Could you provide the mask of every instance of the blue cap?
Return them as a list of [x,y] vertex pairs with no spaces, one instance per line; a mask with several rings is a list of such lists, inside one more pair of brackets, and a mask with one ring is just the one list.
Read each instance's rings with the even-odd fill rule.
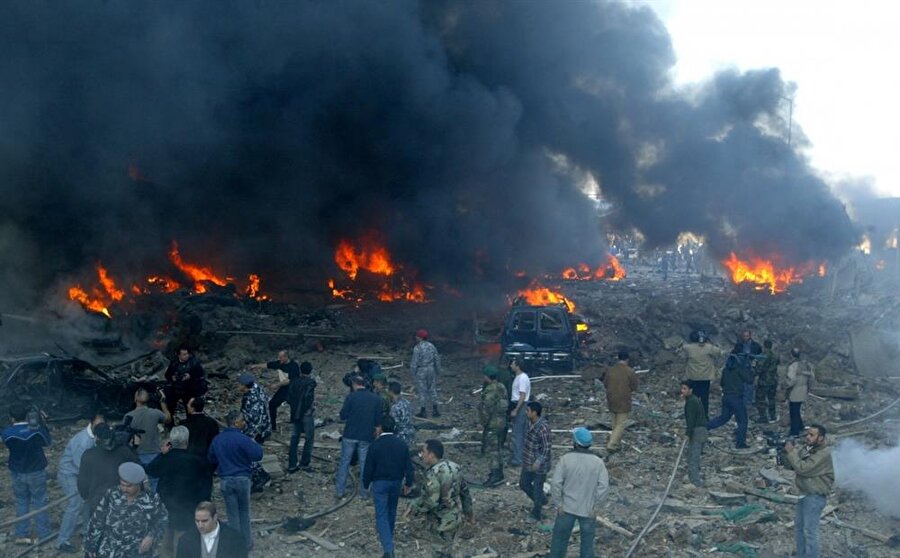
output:
[[241,373],[238,377],[238,382],[245,386],[252,386],[255,382],[255,378],[252,374],[244,372],[246,373]]
[[573,438],[576,444],[583,447],[589,447],[592,443],[592,434],[587,428],[583,427],[579,427],[573,430]]

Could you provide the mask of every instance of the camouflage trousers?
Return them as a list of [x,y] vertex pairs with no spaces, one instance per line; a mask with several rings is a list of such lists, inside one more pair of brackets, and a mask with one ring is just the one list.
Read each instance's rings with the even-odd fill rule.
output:
[[491,469],[503,469],[503,462],[502,451],[506,436],[506,432],[507,428],[505,422],[503,425],[495,424],[490,424],[484,427],[481,440],[482,454],[486,455],[490,458]]
[[425,536],[430,544],[433,558],[456,558],[456,541],[460,525],[458,524],[452,527],[445,525],[435,519],[429,518],[426,523]]
[[777,384],[757,384],[755,394],[755,403],[758,415],[760,419],[766,419],[768,414],[768,418],[772,420],[776,419],[776,400]]
[[436,385],[436,373],[432,370],[416,371],[415,376],[416,391],[420,402],[420,406],[424,408],[428,408],[432,405],[437,404],[438,400]]

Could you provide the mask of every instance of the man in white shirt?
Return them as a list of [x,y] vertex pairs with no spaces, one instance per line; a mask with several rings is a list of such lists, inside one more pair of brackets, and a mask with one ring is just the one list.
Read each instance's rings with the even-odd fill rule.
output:
[[511,458],[508,465],[517,467],[522,465],[522,456],[528,422],[525,415],[525,407],[531,397],[531,383],[529,378],[522,368],[521,364],[518,360],[514,359],[509,362],[509,369],[515,374],[510,395],[509,414],[512,425]]
[[187,532],[179,541],[175,558],[247,558],[248,554],[246,545],[241,534],[218,520],[216,506],[211,502],[206,501],[198,503],[195,513],[195,524],[198,529]]

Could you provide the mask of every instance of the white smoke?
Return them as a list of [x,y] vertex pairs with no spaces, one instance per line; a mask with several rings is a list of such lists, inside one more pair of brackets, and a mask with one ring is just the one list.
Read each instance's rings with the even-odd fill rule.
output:
[[882,513],[895,517],[900,518],[900,464],[900,445],[888,448],[871,449],[852,438],[837,443],[832,453],[837,487],[861,493]]

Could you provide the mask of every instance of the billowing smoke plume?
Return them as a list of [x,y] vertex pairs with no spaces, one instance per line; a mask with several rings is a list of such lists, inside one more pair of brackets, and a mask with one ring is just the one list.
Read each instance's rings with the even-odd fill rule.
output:
[[417,267],[426,281],[460,286],[477,281],[500,282],[514,270],[556,271],[577,261],[599,262],[604,250],[594,204],[582,193],[583,177],[592,176],[616,207],[615,225],[639,228],[653,244],[668,242],[684,229],[706,235],[717,254],[746,247],[782,252],[791,259],[827,258],[853,244],[853,233],[842,207],[785,141],[780,106],[785,88],[777,70],[722,74],[689,97],[671,92],[668,72],[675,60],[668,34],[651,10],[612,2],[352,2],[233,2],[121,3],[90,0],[62,4],[37,0],[0,5],[0,278],[22,301],[64,274],[79,272],[100,259],[118,274],[140,274],[163,263],[171,239],[179,239],[184,251],[235,273],[258,271],[286,285],[301,278],[318,280],[331,272],[331,253],[338,239],[378,230],[398,261]]
[[900,518],[900,482],[898,482],[898,463],[900,463],[900,445],[889,448],[872,449],[851,438],[837,444],[832,453],[835,470],[836,484],[842,488],[862,493],[881,513]]

